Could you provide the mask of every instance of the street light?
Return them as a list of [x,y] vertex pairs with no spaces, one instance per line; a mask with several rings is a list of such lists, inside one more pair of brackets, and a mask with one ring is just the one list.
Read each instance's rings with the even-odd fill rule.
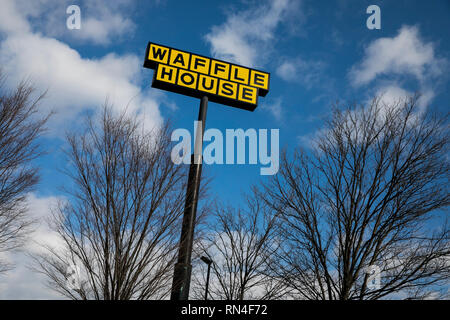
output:
[[213,262],[212,260],[205,256],[202,256],[200,259],[205,263],[208,265],[207,276],[206,286],[205,291],[205,296],[204,300],[207,300],[208,292],[209,283],[210,275],[210,271],[211,265]]

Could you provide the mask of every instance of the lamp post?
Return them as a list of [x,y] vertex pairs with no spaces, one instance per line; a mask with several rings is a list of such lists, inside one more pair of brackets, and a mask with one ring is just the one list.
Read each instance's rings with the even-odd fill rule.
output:
[[207,257],[203,256],[200,259],[205,263],[208,265],[207,274],[207,278],[205,292],[205,296],[204,300],[207,300],[209,284],[210,275],[210,271],[211,265],[213,262],[212,260]]

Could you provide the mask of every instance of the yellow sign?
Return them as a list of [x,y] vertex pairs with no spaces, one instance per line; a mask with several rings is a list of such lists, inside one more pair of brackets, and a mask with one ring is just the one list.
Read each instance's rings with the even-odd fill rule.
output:
[[258,96],[266,96],[269,90],[270,74],[266,72],[195,54],[149,42],[147,48],[144,66],[156,70],[153,78],[152,87],[200,98],[207,95],[210,101],[244,109],[252,111],[256,108],[258,100]]

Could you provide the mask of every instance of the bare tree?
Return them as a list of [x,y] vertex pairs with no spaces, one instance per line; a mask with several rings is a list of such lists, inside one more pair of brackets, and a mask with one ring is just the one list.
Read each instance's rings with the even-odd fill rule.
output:
[[[247,205],[245,209],[236,209],[230,206],[216,205],[212,213],[213,218],[210,223],[209,232],[205,233],[203,238],[199,242],[195,252],[198,257],[205,256],[213,261],[211,268],[212,272],[209,287],[209,296],[213,299],[240,300],[247,299],[272,299],[280,297],[283,291],[281,286],[282,282],[268,276],[266,272],[273,254],[279,246],[274,236],[274,217],[270,216],[270,211],[264,203],[258,197],[247,198]],[[206,282],[206,272],[204,264],[200,263],[194,273],[194,298],[203,299]]]
[[418,95],[389,105],[383,104],[380,97],[375,97],[368,107],[348,107],[343,110],[336,108],[325,129],[315,142],[312,154],[297,150],[292,158],[284,154],[278,175],[262,188],[259,194],[280,217],[278,225],[283,246],[277,253],[278,258],[272,266],[273,273],[282,277],[300,299],[343,299],[422,298],[432,295],[444,294],[448,290],[450,271],[450,233],[448,224],[449,186],[449,143],[448,116],[434,116],[429,112],[421,113],[417,105]]
[[158,299],[168,296],[176,257],[179,232],[181,225],[180,216],[183,211],[186,174],[185,166],[177,166],[171,160],[171,144],[168,125],[148,132],[141,129],[138,121],[123,114],[117,116],[106,106],[100,121],[89,117],[86,132],[81,136],[73,134],[68,136],[69,150],[68,154],[72,170],[67,173],[74,186],[68,190],[67,201],[60,204],[56,210],[51,225],[63,241],[60,246],[46,246],[46,252],[36,257],[37,269],[48,277],[50,287],[71,299]]
[[[49,116],[39,117],[38,105],[44,95],[34,96],[35,89],[26,81],[20,83],[14,90],[10,91],[4,87],[4,77],[0,74],[0,253],[20,247],[23,243],[30,229],[31,221],[27,216],[26,196],[39,181],[38,170],[31,162],[42,154],[38,143],[38,139],[44,130],[44,126]],[[10,269],[13,265],[0,261],[0,272]]]

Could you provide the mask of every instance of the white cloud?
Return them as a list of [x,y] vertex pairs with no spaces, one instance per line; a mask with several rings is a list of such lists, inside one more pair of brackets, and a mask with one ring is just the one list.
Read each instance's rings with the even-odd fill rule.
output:
[[[410,92],[401,88],[394,84],[393,85],[389,85],[381,87],[377,90],[376,94],[377,96],[381,96],[381,100],[380,101],[381,105],[394,105],[400,101],[404,99],[413,95],[414,94]],[[371,101],[367,101],[367,105],[369,105]]]
[[365,56],[361,63],[353,67],[349,73],[351,81],[354,86],[359,86],[367,84],[374,80],[379,76],[384,75],[411,75],[421,82],[425,82],[428,78],[440,75],[442,71],[440,67],[445,61],[436,57],[433,44],[429,43],[423,42],[419,35],[419,31],[417,27],[407,26],[403,26],[395,37],[391,38],[386,37],[378,39],[369,44],[365,50]]
[[266,58],[269,51],[272,50],[272,46],[276,40],[275,33],[278,26],[282,23],[286,22],[286,17],[292,16],[292,13],[298,11],[299,1],[285,0],[270,0],[266,1],[259,1],[253,6],[244,11],[229,14],[225,23],[217,26],[213,26],[210,32],[204,37],[210,45],[212,54],[217,58],[234,62],[248,66],[254,66],[260,64]]
[[[57,113],[51,120],[51,127],[67,129],[67,123],[81,111],[87,108],[98,108],[104,103],[106,99],[118,109],[123,109],[127,107],[127,111],[139,113],[147,128],[160,124],[162,119],[159,110],[159,105],[162,95],[142,90],[139,85],[141,76],[141,59],[134,55],[123,55],[109,54],[101,58],[91,59],[84,58],[75,50],[68,45],[56,39],[44,36],[38,33],[27,32],[29,24],[24,27],[24,32],[13,32],[3,28],[7,36],[0,44],[0,64],[7,75],[7,84],[12,86],[24,78],[30,78],[40,91],[48,89],[48,95],[44,105],[49,107]],[[20,14],[20,10],[11,6],[11,2],[7,1],[11,12],[23,18]]]
[[[410,97],[414,96],[414,92],[411,92],[402,88],[394,83],[390,84],[382,85],[377,88],[375,95],[381,97],[380,102],[381,107],[383,111],[387,107],[396,105],[400,102],[404,101]],[[421,92],[421,94],[417,102],[418,109],[417,112],[419,114],[426,110],[427,107],[432,100],[434,98],[435,94],[433,90],[428,88],[424,88]],[[365,103],[368,105],[370,104],[371,100],[369,100]]]
[[329,79],[324,72],[326,64],[321,61],[307,61],[299,57],[296,58],[286,59],[277,67],[276,74],[285,81],[290,82],[295,82],[299,83],[306,88],[310,89],[314,86],[319,85],[325,83],[329,84]]
[[282,105],[282,99],[283,98],[279,97],[275,99],[273,99],[269,102],[264,102],[261,107],[261,109],[269,111],[271,115],[276,119],[274,120],[280,121],[282,118],[282,114],[283,110]]
[[283,80],[288,81],[292,81],[298,78],[297,70],[299,66],[295,63],[291,61],[285,61],[278,67],[276,71],[277,75],[281,77]]
[[116,34],[120,36],[126,33],[134,28],[134,24],[128,19],[124,19],[121,15],[111,14],[107,15],[101,19],[93,18],[89,18],[84,21],[82,27],[79,32],[74,30],[73,34],[81,39],[87,40],[91,40],[95,43],[102,44],[106,44],[111,42],[112,35]]
[[61,299],[62,297],[45,286],[46,279],[44,275],[30,270],[32,260],[27,253],[36,253],[41,250],[38,243],[49,244],[53,246],[57,246],[62,243],[57,234],[50,230],[46,224],[46,220],[50,215],[50,209],[55,206],[60,199],[56,197],[46,197],[40,198],[33,194],[28,194],[27,199],[30,217],[36,220],[35,230],[30,236],[30,238],[25,247],[20,251],[1,253],[1,259],[7,259],[11,263],[15,265],[15,268],[0,276],[0,299]]
[[327,134],[328,131],[325,129],[317,129],[317,130],[307,134],[303,135],[297,136],[297,139],[299,146],[305,149],[318,150],[319,145],[318,144],[319,139],[323,136]]
[[24,78],[30,76],[34,84],[38,85],[41,90],[49,88],[48,97],[45,104],[51,106],[57,113],[53,120],[64,126],[64,122],[73,117],[82,110],[88,107],[100,107],[106,98],[117,108],[122,109],[128,106],[129,112],[146,112],[146,125],[152,126],[160,123],[161,119],[156,99],[143,92],[134,82],[139,79],[141,66],[139,58],[133,55],[118,56],[114,54],[110,54],[98,59],[83,59],[76,50],[57,40],[34,34],[23,34],[9,36],[0,46],[0,64],[5,66],[3,71],[8,75],[8,80],[12,85]]
[[126,34],[130,34],[135,30],[136,26],[132,20],[123,16],[122,13],[123,12],[132,5],[132,1],[128,1],[124,0],[120,1],[90,1],[85,3],[86,10],[82,12],[86,12],[90,15],[82,19],[81,29],[76,31],[70,31],[70,34],[83,40],[91,41],[98,44],[107,44]]
[[0,14],[0,31],[11,33],[20,33],[29,32],[29,27],[28,23],[25,18],[21,13],[18,8],[12,0],[2,0]]
[[[439,77],[446,76],[442,73],[448,65],[448,61],[444,58],[438,57],[435,51],[435,45],[431,42],[426,42],[420,37],[420,33],[418,27],[412,26],[404,26],[399,30],[397,35],[391,38],[387,37],[378,39],[372,42],[366,47],[364,57],[360,63],[352,67],[348,75],[353,86],[358,87],[377,81],[373,91],[377,95],[383,95],[382,102],[389,104],[396,102],[400,99],[413,95],[413,91],[418,91],[421,95],[418,101],[419,113],[423,112],[435,96],[435,90],[437,89]],[[408,80],[415,79],[418,84],[417,89],[410,91],[402,88],[402,83],[404,79]]]
[[[388,111],[400,106],[411,97],[413,97],[414,93],[406,90],[393,83],[389,84],[385,84],[379,87],[375,93],[375,97],[379,97],[378,105],[378,119],[382,124]],[[299,145],[304,148],[309,149],[319,150],[319,142],[321,138],[328,136],[332,132],[327,128],[322,128],[310,133],[303,135],[297,137]],[[422,114],[430,102],[434,98],[434,94],[432,90],[427,90],[421,95],[417,101],[417,106],[418,108],[413,115],[411,115],[410,121],[412,121]],[[358,124],[363,117],[361,114],[362,110],[356,109],[350,112],[351,116],[347,117],[348,127],[351,128],[354,124],[355,118]],[[373,97],[371,97],[364,102],[366,110],[373,102]],[[354,140],[357,137],[353,136]],[[353,120],[350,121],[351,117]]]
[[[133,21],[125,16],[133,7],[133,0],[113,0],[109,1],[91,0],[74,3],[70,0],[2,0],[2,10],[0,13],[0,31],[19,33],[28,32],[32,29],[49,37],[64,37],[68,39],[74,38],[80,41],[104,45],[109,44],[114,41],[118,41],[126,35],[133,33],[136,27]],[[69,30],[66,26],[66,20],[70,15],[66,13],[67,6],[76,4],[80,7],[81,13],[81,30]]]

